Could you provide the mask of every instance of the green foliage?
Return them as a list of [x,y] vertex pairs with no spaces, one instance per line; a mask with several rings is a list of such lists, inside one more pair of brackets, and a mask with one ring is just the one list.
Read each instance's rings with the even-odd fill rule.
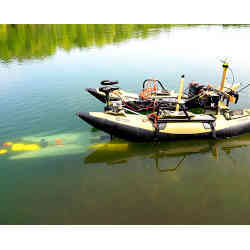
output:
[[160,29],[169,29],[174,25],[152,24],[154,25],[148,24],[143,25],[141,24],[48,24],[44,25],[40,24],[37,25],[33,24],[22,24],[12,25],[0,24],[0,59],[4,62],[8,62],[14,59],[20,61],[28,59],[42,59],[45,57],[52,56],[58,48],[68,51],[74,48],[102,47],[107,44],[115,43],[119,43],[132,38],[146,38],[151,35],[160,32]]
[[[36,24],[11,24],[0,24],[0,59],[4,62],[8,62],[14,59],[20,61],[30,59],[42,59],[46,57],[51,56],[55,53],[58,48],[68,51],[74,48],[103,47],[104,45],[116,43],[120,43],[133,38],[141,39],[145,39],[150,36],[157,34],[163,30],[171,31],[175,27],[185,27],[196,26],[198,25],[182,24],[177,25],[171,24]],[[227,24],[222,26],[226,28]]]

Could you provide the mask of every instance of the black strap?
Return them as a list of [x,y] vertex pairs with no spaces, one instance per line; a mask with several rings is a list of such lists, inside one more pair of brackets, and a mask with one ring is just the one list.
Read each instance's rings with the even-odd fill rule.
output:
[[212,136],[215,140],[217,138],[216,135],[215,127],[214,126],[213,121],[211,122],[209,122],[210,127],[211,127],[212,132]]
[[[155,126],[155,121],[153,121],[154,127],[155,128],[154,132],[154,136],[153,137],[154,141],[158,141],[159,137],[159,125],[157,120],[156,127]],[[157,119],[156,117],[155,119]]]

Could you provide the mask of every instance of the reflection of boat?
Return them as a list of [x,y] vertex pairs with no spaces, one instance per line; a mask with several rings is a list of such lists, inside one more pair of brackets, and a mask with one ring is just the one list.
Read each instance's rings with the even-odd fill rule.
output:
[[137,116],[125,113],[126,109],[119,102],[115,103],[109,101],[109,96],[110,88],[105,89],[107,96],[107,105],[104,112],[76,113],[80,118],[94,127],[114,136],[131,141],[164,141],[191,138],[222,138],[236,136],[250,131],[250,110],[241,110],[235,111],[229,110],[228,106],[229,100],[236,103],[236,99],[230,95],[227,100],[227,105],[223,104],[222,102],[225,96],[224,89],[226,73],[228,67],[228,63],[224,62],[223,69],[224,67],[221,85],[217,93],[220,93],[218,103],[215,114],[196,114],[188,112],[185,107],[185,103],[181,100],[184,84],[184,74],[181,79],[179,93],[175,105],[175,111],[169,110],[169,102],[165,100],[165,101],[158,104],[156,109],[157,111],[148,116],[138,114]]
[[93,151],[86,157],[84,161],[86,164],[93,163],[103,163],[112,164],[117,162],[126,160],[130,158],[141,156],[153,157],[157,156],[161,158],[162,157],[171,157],[182,156],[195,153],[208,152],[210,148],[210,144],[203,140],[197,140],[193,142],[191,147],[189,146],[190,142],[184,141],[173,142],[161,144],[158,144],[152,147],[152,145],[147,143],[143,144],[138,144],[122,141],[98,144],[94,144],[89,147]]
[[[139,144],[122,141],[114,141],[109,143],[95,144],[91,145],[90,148],[92,151],[88,156],[84,158],[84,164],[90,164],[105,163],[109,165],[117,164],[122,163],[126,163],[130,159],[139,157],[148,158],[154,159],[155,163],[155,167],[161,172],[168,171],[173,171],[180,167],[185,158],[190,155],[197,154],[205,154],[210,152],[216,160],[219,158],[219,151],[221,150],[230,155],[230,153],[233,149],[250,146],[250,134],[246,134],[236,138],[232,138],[225,140],[206,140],[178,141],[159,144],[152,146],[152,144]],[[161,169],[158,163],[159,159],[163,159],[166,158],[174,158],[177,160],[177,164],[165,170]]]

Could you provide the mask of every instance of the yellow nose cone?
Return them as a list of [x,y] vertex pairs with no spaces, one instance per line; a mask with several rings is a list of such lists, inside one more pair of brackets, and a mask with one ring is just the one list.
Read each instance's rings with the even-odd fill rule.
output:
[[0,149],[0,156],[1,154],[5,154],[9,151],[8,150],[4,149]]

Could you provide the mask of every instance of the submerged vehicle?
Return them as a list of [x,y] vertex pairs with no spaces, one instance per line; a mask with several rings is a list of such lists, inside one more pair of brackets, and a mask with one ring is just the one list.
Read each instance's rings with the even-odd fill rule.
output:
[[[174,103],[175,110],[168,109],[173,102],[165,100],[157,104],[153,113],[149,115],[144,115],[137,113],[139,115],[128,114],[128,109],[122,106],[121,100],[115,101],[110,101],[109,96],[110,88],[106,89],[107,106],[105,107],[104,112],[92,112],[86,113],[80,112],[76,114],[83,120],[94,127],[114,136],[131,141],[143,142],[156,140],[162,141],[191,138],[225,138],[240,135],[250,131],[250,109],[236,110],[234,111],[229,109],[228,104],[230,100],[235,103],[238,96],[233,94],[229,95],[224,91],[226,74],[228,67],[228,62],[223,62],[223,74],[220,89],[216,89],[219,97],[218,103],[215,114],[196,114],[189,112],[182,98],[184,83],[184,75],[181,77],[179,93]],[[227,101],[226,106],[222,101]]]
[[38,134],[27,136],[22,137],[11,140],[0,142],[0,159],[16,160],[36,158],[50,158],[63,156],[68,155],[81,154],[87,151],[87,146],[90,140],[89,133],[73,132],[69,133],[44,134]]

